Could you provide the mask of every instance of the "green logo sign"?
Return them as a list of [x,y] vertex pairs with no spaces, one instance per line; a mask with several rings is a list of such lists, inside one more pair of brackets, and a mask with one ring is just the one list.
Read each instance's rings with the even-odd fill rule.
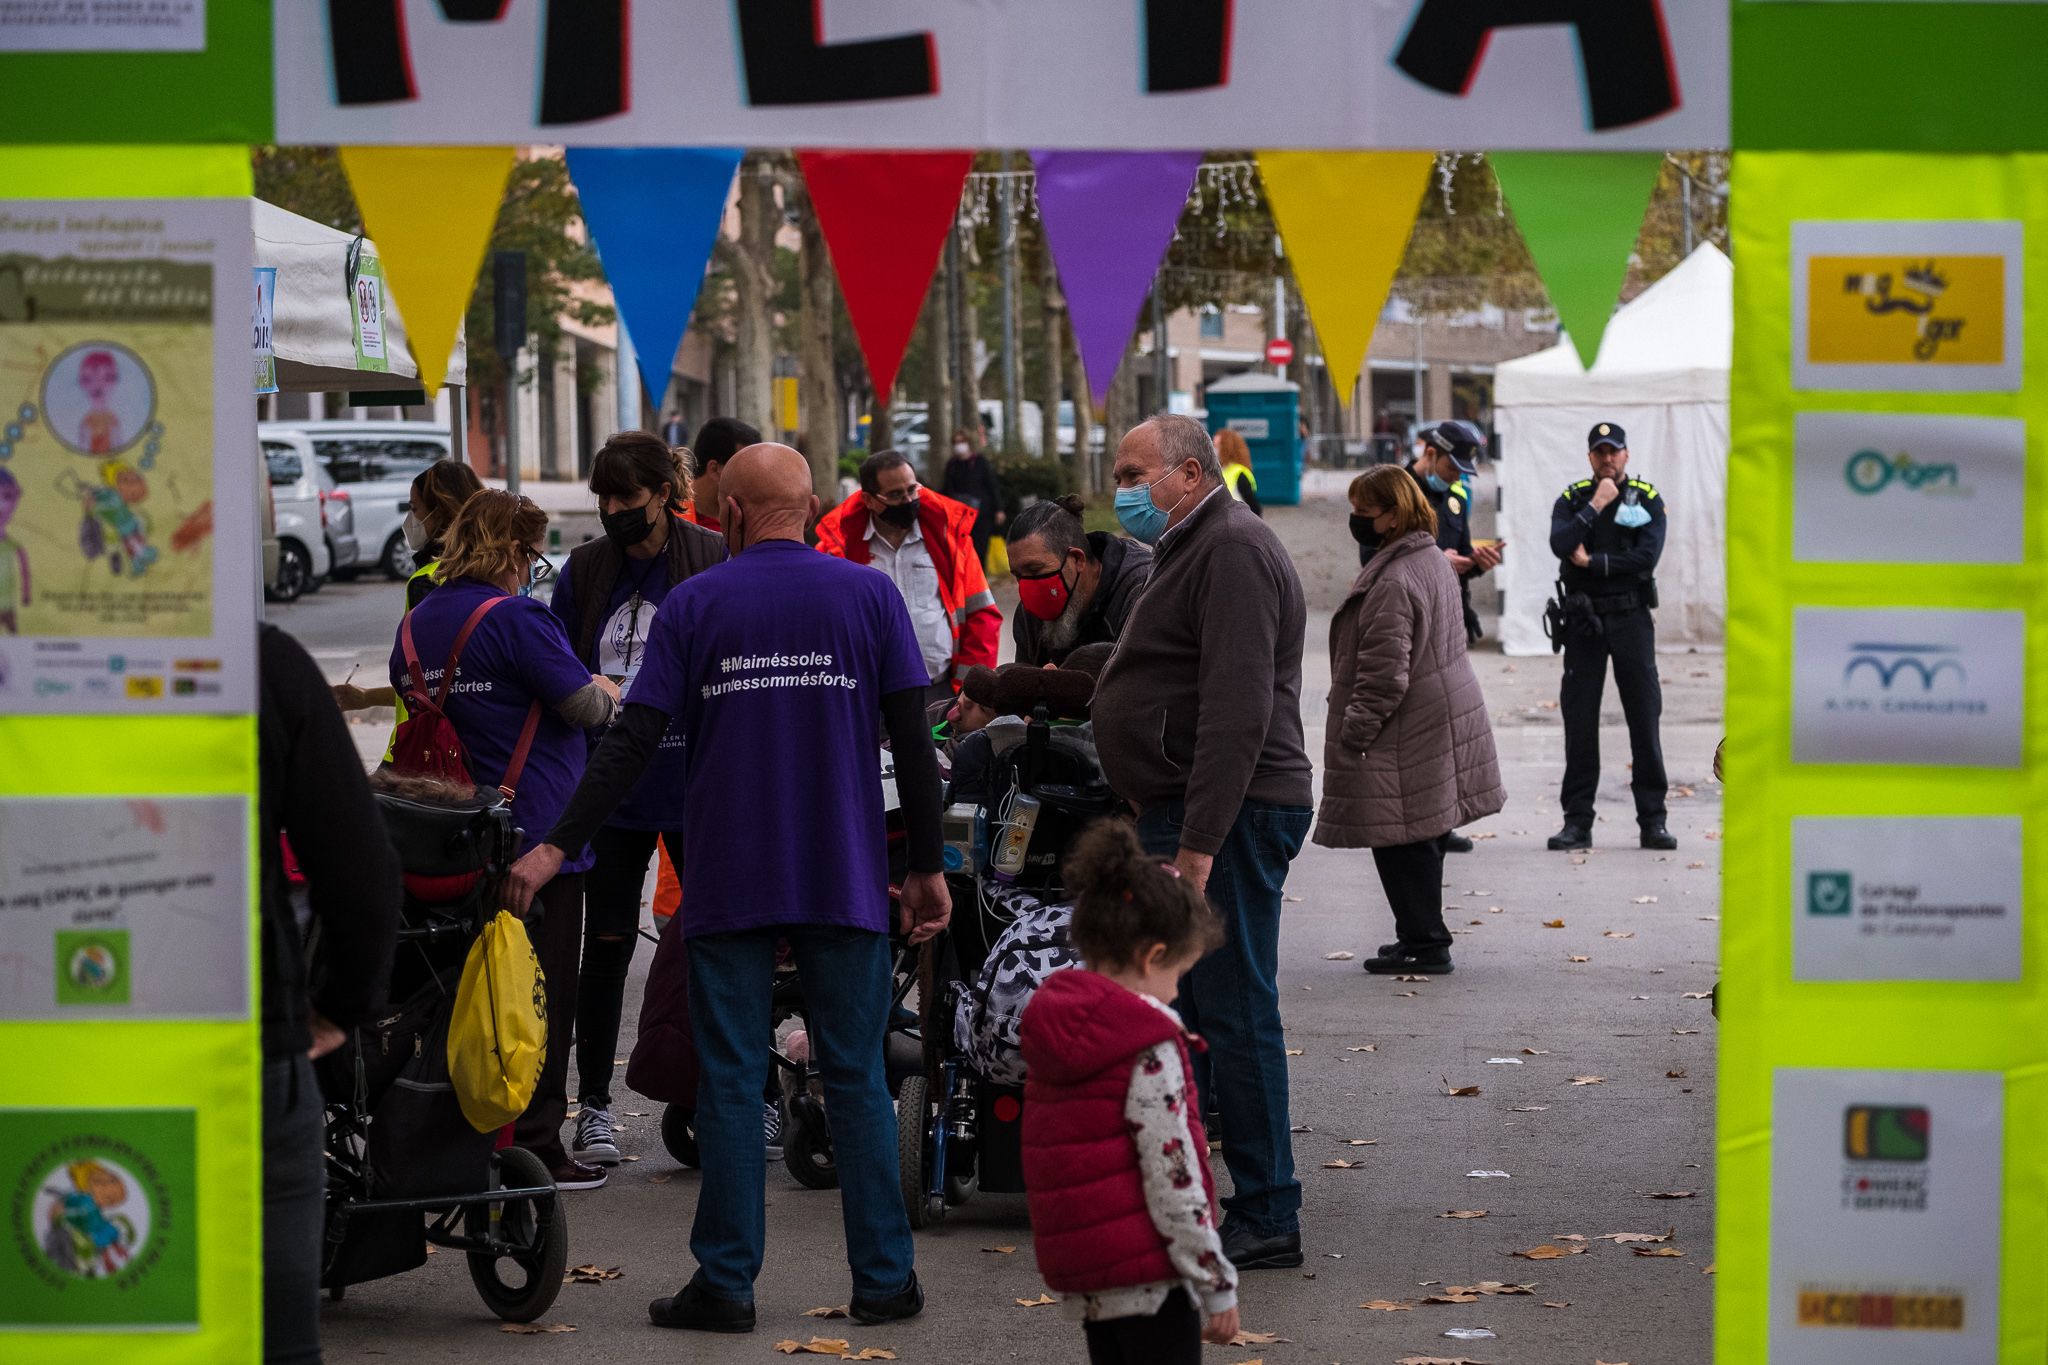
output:
[[1809,875],[1808,898],[1808,914],[1815,916],[1845,916],[1850,913],[1853,901],[1853,876],[1846,872],[1816,872]]
[[1851,490],[1864,495],[1875,495],[1894,485],[1912,491],[1953,494],[1962,492],[1959,466],[1953,463],[1918,463],[1906,452],[1890,457],[1874,449],[1864,449],[1851,456],[1845,467],[1845,478]]
[[55,936],[56,981],[56,1003],[61,1006],[106,1006],[129,1005],[131,998],[131,958],[129,930],[58,930]]

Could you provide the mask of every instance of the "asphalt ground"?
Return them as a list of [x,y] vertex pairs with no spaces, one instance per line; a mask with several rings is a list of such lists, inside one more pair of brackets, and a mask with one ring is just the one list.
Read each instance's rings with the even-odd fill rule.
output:
[[[1455,974],[1418,983],[1368,977],[1358,967],[1392,926],[1367,853],[1307,848],[1291,869],[1282,938],[1282,988],[1308,1262],[1299,1270],[1253,1272],[1243,1287],[1245,1329],[1279,1338],[1204,1353],[1213,1362],[1393,1362],[1412,1355],[1509,1365],[1702,1365],[1711,1358],[1715,1026],[1704,998],[1717,976],[1720,792],[1708,775],[1718,731],[1722,670],[1718,655],[1666,655],[1666,743],[1677,854],[1636,850],[1618,708],[1609,692],[1598,846],[1586,855],[1548,854],[1562,757],[1554,659],[1507,659],[1485,647],[1473,655],[1493,711],[1510,807],[1474,828],[1476,853],[1448,860],[1444,897],[1457,938]],[[768,1258],[756,1291],[761,1324],[752,1336],[718,1339],[651,1328],[644,1306],[689,1278],[688,1227],[701,1175],[670,1160],[657,1135],[661,1106],[625,1092],[618,1101],[627,1155],[604,1190],[567,1194],[571,1263],[619,1270],[617,1279],[566,1285],[544,1323],[574,1331],[509,1336],[476,1297],[460,1257],[442,1252],[408,1275],[354,1287],[322,1315],[329,1357],[451,1361],[592,1358],[769,1361],[779,1341],[827,1337],[890,1350],[906,1363],[1082,1360],[1082,1333],[1055,1308],[1018,1305],[1041,1294],[1022,1197],[978,1195],[917,1241],[929,1306],[920,1320],[876,1330],[804,1313],[845,1303],[849,1292],[836,1195],[802,1189],[777,1163],[768,1169]],[[1300,565],[1311,608],[1304,704],[1311,754],[1321,753],[1328,621],[1355,566],[1339,502],[1315,500],[1271,514]],[[400,598],[394,584],[337,585],[275,614],[338,680],[353,666],[381,670]],[[637,955],[619,1058],[628,1054],[649,952]],[[382,746],[375,720],[358,730],[366,755]],[[1450,1293],[1492,1282],[1530,1292]],[[1449,1338],[1452,1329],[1486,1329],[1491,1338]]]

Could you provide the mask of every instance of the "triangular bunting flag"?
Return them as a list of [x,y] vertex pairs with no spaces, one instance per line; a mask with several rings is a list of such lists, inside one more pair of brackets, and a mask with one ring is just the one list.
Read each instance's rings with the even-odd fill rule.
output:
[[797,154],[822,235],[826,241],[852,323],[877,393],[890,394],[949,232],[956,222],[961,194],[974,159],[968,151],[909,152],[803,151]]
[[1489,159],[1564,330],[1568,333],[1584,368],[1593,368],[1601,338],[1618,300],[1651,194],[1664,163],[1663,153],[1516,152],[1491,154]]
[[637,353],[644,384],[658,406],[665,401],[674,359],[689,324],[743,154],[739,148],[569,148],[566,161],[621,318]]
[[423,387],[431,398],[441,388],[456,335],[460,331],[504,196],[505,185],[516,155],[511,147],[427,147],[365,146],[340,148],[340,157],[362,213],[366,232],[374,242],[393,303],[401,315]]
[[1348,407],[1395,273],[1403,257],[1435,159],[1434,152],[1259,151],[1260,175],[1294,276],[1315,327],[1329,375],[1341,403]]
[[1033,151],[1040,216],[1068,303],[1072,327],[1094,402],[1099,409],[1125,353],[1140,311],[1183,211],[1203,156],[1200,151]]

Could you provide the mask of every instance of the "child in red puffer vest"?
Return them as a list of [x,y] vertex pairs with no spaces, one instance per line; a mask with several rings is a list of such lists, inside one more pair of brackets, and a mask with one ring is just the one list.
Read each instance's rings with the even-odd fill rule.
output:
[[1172,866],[1144,853],[1128,824],[1104,821],[1083,833],[1065,865],[1066,882],[1075,897],[1071,934],[1086,966],[1055,973],[1036,991],[1022,1018],[1021,1041],[1027,1072],[1023,1141],[1024,1174],[1040,1272],[1084,1325],[1093,1365],[1195,1365],[1204,1339],[1226,1345],[1237,1332],[1236,1271],[1223,1252],[1216,1224],[1213,1188],[1189,1056],[1190,1037],[1170,1005],[1182,974],[1222,939],[1219,923],[1204,899]]

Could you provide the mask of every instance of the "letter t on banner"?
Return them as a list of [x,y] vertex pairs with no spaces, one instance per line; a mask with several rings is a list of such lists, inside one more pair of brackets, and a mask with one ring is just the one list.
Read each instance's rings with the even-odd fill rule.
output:
[[626,330],[636,349],[645,387],[657,406],[664,401],[675,356],[688,326],[743,153],[739,148],[569,148],[566,161]]

